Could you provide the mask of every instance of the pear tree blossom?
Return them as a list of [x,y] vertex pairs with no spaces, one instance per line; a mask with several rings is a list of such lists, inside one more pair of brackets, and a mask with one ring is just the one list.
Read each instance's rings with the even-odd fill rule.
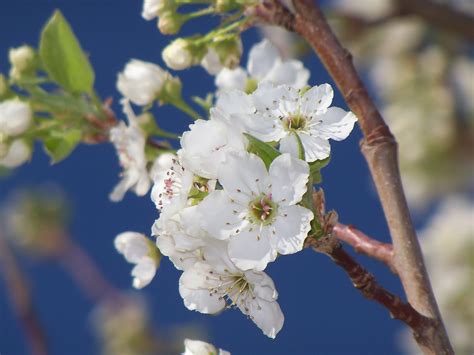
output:
[[181,355],[230,355],[230,352],[220,349],[216,349],[215,345],[198,340],[186,339],[184,340],[185,350]]
[[233,69],[223,68],[216,77],[215,82],[216,86],[221,90],[238,89],[244,91],[253,91],[261,81],[269,81],[277,84],[285,84],[290,85],[298,89],[302,88],[307,84],[310,74],[301,61],[295,60],[282,60],[276,47],[268,40],[264,40],[253,46],[249,53],[249,57],[246,70],[242,67],[238,67]]
[[133,287],[140,289],[149,284],[155,275],[159,260],[156,254],[154,245],[145,235],[135,232],[124,232],[116,236],[114,243],[118,252],[123,255],[127,262],[134,264],[131,274],[133,278]]

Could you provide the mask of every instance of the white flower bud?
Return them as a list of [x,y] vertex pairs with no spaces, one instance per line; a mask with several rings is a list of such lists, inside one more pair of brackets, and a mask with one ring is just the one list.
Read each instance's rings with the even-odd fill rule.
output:
[[212,48],[213,47],[209,48],[206,54],[201,61],[201,66],[211,75],[216,75],[220,72],[223,67],[216,51]]
[[0,165],[9,168],[14,168],[19,166],[26,162],[30,158],[31,154],[31,149],[24,141],[20,139],[15,139],[9,147],[8,150],[4,156],[0,158]]
[[151,20],[155,18],[160,15],[163,11],[170,10],[174,9],[176,5],[175,5],[174,1],[166,0],[144,0],[142,11],[142,17],[146,20]]
[[9,136],[14,136],[19,135],[26,131],[29,127],[31,123],[32,119],[32,113],[29,104],[16,99],[12,99],[0,103],[0,133]]
[[189,67],[193,64],[194,59],[192,54],[188,47],[188,42],[182,38],[178,38],[172,42],[163,50],[162,55],[163,59],[167,66],[175,70],[181,70],[185,69]]
[[23,72],[29,69],[33,63],[35,58],[35,51],[29,46],[24,45],[17,48],[11,48],[9,52],[9,60],[12,66],[10,73],[10,76],[15,79],[19,78]]
[[133,59],[126,66],[123,72],[118,74],[117,87],[120,92],[134,103],[138,105],[149,105],[158,96],[162,89],[165,82],[169,76],[168,72],[155,64]]
[[185,18],[181,15],[172,11],[167,11],[160,15],[158,23],[158,27],[161,33],[169,35],[176,34],[180,29],[184,22],[183,19]]

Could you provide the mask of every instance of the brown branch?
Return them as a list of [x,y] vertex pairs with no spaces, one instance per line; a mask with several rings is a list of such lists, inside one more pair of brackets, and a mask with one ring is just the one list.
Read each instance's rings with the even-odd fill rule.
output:
[[397,143],[369,95],[352,62],[351,55],[339,42],[333,33],[318,6],[311,0],[294,0],[295,14],[291,13],[280,2],[268,0],[255,7],[253,15],[267,23],[281,26],[298,33],[309,42],[336,83],[350,108],[359,117],[359,123],[365,138],[361,144],[361,148],[367,162],[380,198],[393,242],[394,262],[409,302],[420,313],[435,320],[431,326],[424,329],[423,339],[429,339],[428,343],[418,343],[426,354],[449,354],[453,353],[430,283],[404,194],[398,167],[397,152]]
[[423,343],[430,342],[424,336],[424,328],[431,326],[432,319],[424,316],[417,312],[410,304],[405,302],[381,286],[372,274],[359,264],[342,248],[342,245],[333,236],[329,236],[318,239],[310,237],[306,240],[306,246],[310,246],[316,251],[324,254],[328,256],[339,266],[344,270],[349,277],[354,287],[360,291],[365,298],[372,300],[380,304],[388,310],[393,318],[402,321],[413,330],[413,334],[417,341]]
[[393,263],[393,249],[391,244],[382,243],[368,236],[354,227],[349,225],[349,226],[339,223],[337,223],[332,230],[333,236],[340,240],[345,242],[353,247],[356,252],[361,253],[376,259],[386,264],[395,273],[397,273],[395,266]]
[[429,0],[398,0],[397,4],[401,12],[404,13],[417,15],[433,26],[445,29],[451,32],[462,36],[471,41],[474,41],[474,17],[471,16],[456,9],[452,6]]
[[40,322],[34,309],[28,283],[19,266],[9,246],[0,231],[0,270],[2,270],[6,286],[5,289],[15,310],[26,335],[31,352],[35,355],[46,355],[48,352],[46,337]]

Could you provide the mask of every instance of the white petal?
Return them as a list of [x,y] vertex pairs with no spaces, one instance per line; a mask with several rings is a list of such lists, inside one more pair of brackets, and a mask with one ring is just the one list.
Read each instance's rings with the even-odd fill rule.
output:
[[271,191],[273,200],[278,203],[282,203],[286,205],[292,205],[298,203],[302,198],[307,189],[307,185],[309,174],[309,167],[307,163],[299,159],[291,157],[291,154],[286,153],[281,155],[274,160],[270,166],[269,173],[272,186]]
[[118,234],[114,241],[114,245],[118,252],[124,255],[126,260],[131,263],[137,263],[144,257],[149,253],[148,241],[145,235],[136,232],[128,231]]
[[219,93],[215,106],[224,112],[229,115],[238,114],[252,114],[255,110],[251,97],[243,92],[238,90],[230,90]]
[[268,174],[265,166],[262,160],[256,155],[244,152],[242,153],[236,153],[232,152],[227,155],[227,159],[220,166],[218,176],[221,184],[228,195],[238,203],[247,206],[249,202],[263,192],[268,192]]
[[[7,150],[6,155],[0,158],[0,165],[9,168],[15,168],[21,165],[26,162],[30,158],[31,154],[31,149],[28,144],[27,144],[21,139],[15,139],[10,145]],[[1,142],[0,144],[0,150],[1,148]]]
[[232,89],[245,90],[247,79],[247,73],[242,67],[238,67],[234,69],[223,68],[215,78],[215,85],[221,90],[230,90]]
[[253,101],[256,108],[263,113],[277,108],[282,97],[285,96],[286,92],[285,86],[279,85],[278,87],[269,81],[263,81],[259,83],[257,88],[251,95]]
[[346,138],[351,132],[357,119],[355,115],[351,112],[344,111],[343,109],[336,107],[330,107],[324,114],[316,116],[314,119],[322,121],[320,125],[317,125],[310,130],[317,132],[317,135],[323,138],[329,139],[329,138],[340,141]]
[[294,88],[289,86],[281,86],[284,90],[282,95],[279,101],[279,108],[280,114],[286,117],[291,116],[297,114],[299,110],[300,98],[298,91]]
[[324,84],[313,87],[304,94],[301,100],[301,110],[302,114],[309,117],[319,112],[325,111],[329,107],[332,102],[334,94],[332,87],[328,84]]
[[280,56],[277,49],[272,45],[270,41],[265,39],[257,44],[253,46],[249,53],[249,57],[247,67],[250,76],[259,80],[262,80],[273,67]]
[[202,341],[196,340],[186,339],[184,340],[185,348],[185,352],[181,355],[217,355],[217,349],[211,344]]
[[205,264],[198,263],[188,270],[184,271],[179,280],[179,291],[186,307],[191,310],[195,310],[201,313],[210,314],[214,314],[220,312],[226,307],[226,301],[217,294],[212,293],[209,289],[210,285],[205,277],[209,277],[208,268]]
[[154,277],[156,273],[156,264],[154,260],[149,257],[144,257],[136,265],[132,270],[132,276],[134,277],[133,284],[133,288],[140,289],[144,287],[149,284]]
[[288,134],[280,140],[280,144],[279,149],[282,153],[288,153],[292,156],[296,158],[298,158],[299,154],[299,150],[298,145],[296,138],[293,134]]
[[228,195],[222,190],[211,192],[198,206],[198,210],[202,217],[201,225],[213,238],[225,240],[235,233],[236,230],[240,230],[248,223],[244,218],[246,213],[243,206],[234,203]]
[[26,131],[31,124],[32,120],[32,112],[28,103],[23,102],[17,99],[12,99],[0,102],[0,134],[4,134],[8,136],[14,136],[19,135]]
[[301,140],[305,153],[305,160],[308,162],[312,162],[318,160],[322,160],[330,156],[330,145],[328,141],[315,135],[311,136],[303,132],[298,134]]
[[258,298],[252,302],[248,302],[244,305],[247,307],[248,311],[242,306],[239,307],[244,314],[248,314],[252,320],[263,332],[267,336],[274,339],[283,326],[284,320],[284,316],[278,303],[274,301],[270,302]]
[[260,231],[255,227],[252,231],[246,230],[242,231],[237,235],[230,239],[228,247],[229,256],[236,266],[242,270],[256,270],[261,271],[265,269],[268,263],[273,261],[277,258],[277,254],[270,244],[268,232],[265,227]]
[[279,253],[285,255],[295,253],[302,250],[304,242],[311,228],[310,223],[313,218],[313,213],[308,209],[298,205],[293,206],[280,206],[275,222],[272,225],[274,228],[275,233],[272,240]]
[[278,293],[275,288],[273,280],[264,272],[250,270],[245,272],[245,277],[247,281],[253,285],[253,291],[254,295],[258,297],[267,301],[275,301],[278,297]]
[[301,89],[302,87],[306,86],[310,75],[310,72],[306,69],[301,61],[296,60],[288,61],[277,63],[266,77],[265,79],[269,80],[278,85],[283,84],[289,85],[297,89]]

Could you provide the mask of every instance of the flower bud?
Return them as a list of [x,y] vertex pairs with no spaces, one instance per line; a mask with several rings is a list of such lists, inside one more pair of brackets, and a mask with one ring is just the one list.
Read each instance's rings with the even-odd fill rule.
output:
[[167,11],[162,14],[160,14],[158,23],[158,27],[161,33],[169,35],[178,33],[185,21],[185,17],[179,14],[172,11]]
[[213,47],[209,47],[207,52],[206,54],[201,61],[201,66],[211,75],[216,75],[221,71],[223,67],[217,53]]
[[21,75],[30,70],[34,67],[35,57],[35,51],[29,46],[24,45],[17,48],[11,48],[9,52],[9,60],[11,64],[11,68],[10,75],[13,79],[20,79]]
[[162,55],[163,59],[167,66],[175,70],[182,70],[187,68],[194,64],[194,57],[189,47],[190,47],[188,41],[182,38],[178,38],[172,42],[163,50]]
[[142,17],[146,20],[151,20],[161,15],[166,12],[174,12],[178,6],[174,0],[144,0],[142,12]]
[[21,101],[17,99],[12,99],[0,103],[0,133],[9,136],[16,136],[21,134],[25,132],[30,126],[32,119],[32,113],[29,104]]
[[236,67],[239,64],[242,53],[242,43],[239,37],[235,37],[233,38],[217,41],[214,45],[215,50],[219,57],[222,65],[227,68],[232,69]]
[[152,103],[161,91],[165,82],[170,77],[169,73],[158,66],[152,63],[142,61],[134,59],[127,63],[123,72],[118,74],[117,87],[120,92],[134,103],[143,106]]
[[26,162],[30,158],[31,154],[31,149],[29,145],[25,141],[20,139],[15,139],[10,145],[6,153],[0,159],[0,165],[9,168],[15,168],[21,165]]

